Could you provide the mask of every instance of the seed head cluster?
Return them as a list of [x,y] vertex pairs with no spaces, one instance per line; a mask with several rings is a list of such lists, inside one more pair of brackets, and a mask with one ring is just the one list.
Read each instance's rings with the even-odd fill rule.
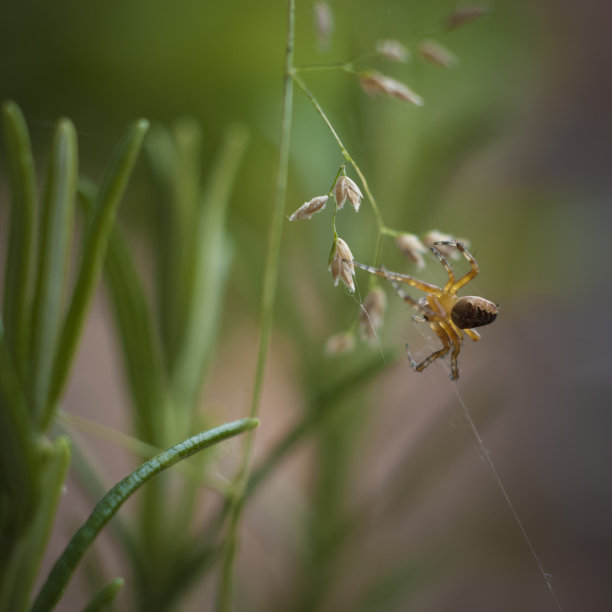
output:
[[352,252],[345,241],[341,238],[337,238],[334,245],[329,268],[334,282],[335,287],[341,280],[347,287],[352,294],[355,290],[354,279],[355,271]]
[[345,175],[341,175],[336,182],[334,189],[334,196],[336,200],[338,209],[342,209],[347,199],[354,208],[355,212],[359,212],[361,201],[363,197],[362,193],[354,181]]

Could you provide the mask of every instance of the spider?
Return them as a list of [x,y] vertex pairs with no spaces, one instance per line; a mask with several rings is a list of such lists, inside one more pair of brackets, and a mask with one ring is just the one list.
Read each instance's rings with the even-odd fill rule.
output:
[[[486,299],[476,296],[457,297],[457,292],[471,281],[480,272],[477,262],[461,242],[446,241],[433,244],[453,247],[463,254],[471,266],[471,270],[457,280],[445,256],[434,245],[430,248],[448,274],[448,280],[443,288],[417,279],[411,276],[388,271],[385,267],[376,268],[353,262],[358,267],[370,273],[383,277],[389,281],[403,300],[418,310],[422,315],[413,317],[416,321],[427,322],[442,342],[442,347],[419,363],[415,361],[407,345],[407,355],[413,368],[419,373],[437,359],[441,358],[451,351],[451,380],[457,380],[459,375],[458,364],[458,357],[463,339],[463,331],[474,341],[478,341],[481,335],[472,328],[490,324],[496,319],[499,306]],[[404,293],[399,283],[407,284],[428,294],[417,300]]]

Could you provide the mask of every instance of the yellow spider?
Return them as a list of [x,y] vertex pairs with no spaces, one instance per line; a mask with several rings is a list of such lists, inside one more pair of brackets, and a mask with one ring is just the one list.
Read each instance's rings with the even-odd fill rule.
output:
[[[368,272],[382,277],[390,281],[402,299],[418,310],[422,316],[413,318],[418,321],[427,322],[440,339],[443,346],[419,363],[415,361],[407,345],[407,355],[413,368],[420,372],[433,362],[451,351],[451,379],[455,381],[459,377],[458,359],[464,332],[474,341],[478,341],[481,335],[472,328],[490,324],[496,319],[499,306],[484,298],[476,296],[457,297],[457,291],[469,283],[479,272],[478,264],[461,242],[447,242],[435,242],[435,245],[444,245],[454,247],[463,254],[471,266],[471,270],[459,279],[456,278],[447,260],[438,249],[432,246],[431,250],[445,268],[449,278],[443,288],[417,279],[412,276],[391,272],[384,268],[374,268],[353,261],[354,265]],[[399,283],[407,284],[426,293],[426,296],[416,300],[404,293]]]

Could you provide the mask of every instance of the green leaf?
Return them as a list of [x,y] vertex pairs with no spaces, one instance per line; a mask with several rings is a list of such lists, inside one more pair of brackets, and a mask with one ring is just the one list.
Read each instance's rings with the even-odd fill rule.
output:
[[19,380],[17,371],[2,334],[0,332],[0,552],[0,610],[8,609],[7,601],[10,596],[11,579],[8,574],[12,566],[16,548],[24,532],[30,524],[38,501],[38,463],[33,441],[32,423],[27,408],[27,401]]
[[53,567],[32,608],[32,612],[42,612],[50,610],[55,606],[63,594],[73,572],[84,553],[93,542],[98,534],[129,497],[151,478],[180,461],[205,448],[256,427],[259,419],[245,418],[225,424],[192,437],[162,452],[143,464],[113,487],[98,503],[89,517],[77,532]]
[[13,101],[6,101],[3,106],[3,118],[6,148],[8,155],[8,169],[12,195],[10,225],[5,273],[4,300],[4,319],[6,323],[6,339],[14,358],[22,380],[25,375],[25,366],[28,354],[31,317],[32,266],[34,257],[33,238],[35,227],[36,199],[36,186],[35,171],[29,136],[25,120],[18,106]]
[[149,123],[142,118],[133,124],[118,147],[108,169],[97,198],[95,215],[85,239],[83,255],[69,309],[62,330],[60,342],[55,356],[51,390],[42,421],[43,429],[49,425],[55,406],[63,391],[74,356],[78,339],[99,277],[106,253],[109,235],[113,225],[117,209],[136,161]]
[[13,575],[11,582],[12,597],[10,609],[15,611],[26,609],[29,602],[31,592],[44,555],[54,521],[57,509],[70,463],[70,444],[68,438],[61,436],[54,441],[52,446],[43,449],[44,457],[43,467],[40,474],[41,492],[40,499],[36,506],[36,513],[33,521],[19,544],[18,552],[10,568]]
[[67,282],[68,262],[73,230],[74,204],[77,178],[77,141],[74,126],[68,119],[62,119],[57,124],[42,205],[36,288],[34,301],[32,321],[31,370],[30,374],[32,403],[36,421],[41,424],[48,399],[53,365],[63,310],[63,299]]
[[161,228],[160,242],[168,242],[162,269],[164,290],[160,295],[163,312],[162,326],[165,336],[167,361],[169,369],[173,369],[181,341],[184,336],[185,323],[192,291],[194,271],[198,263],[194,261],[194,254],[197,247],[199,210],[201,206],[201,131],[197,121],[188,117],[176,121],[172,131],[174,150],[173,163],[171,167],[172,175],[170,208],[164,216],[168,222]]
[[[118,228],[114,227],[111,232],[105,266],[113,306],[118,329],[118,337],[123,349],[124,369],[137,413],[137,429],[141,437],[150,443],[158,443],[163,439],[158,430],[163,424],[159,418],[160,406],[164,397],[164,375],[160,351],[149,306],[129,250]],[[95,196],[95,190],[82,181],[78,190],[89,217],[93,217],[93,202],[91,198]]]
[[90,602],[83,610],[83,612],[98,612],[113,603],[123,585],[124,587],[125,580],[119,577],[114,579],[108,584],[98,593],[94,596]]
[[182,340],[174,369],[171,373],[172,387],[179,405],[187,406],[191,409],[199,391],[203,373],[212,352],[221,312],[230,260],[227,236],[225,230],[225,218],[232,186],[249,137],[244,127],[236,125],[228,129],[222,148],[211,171],[196,222],[197,233],[191,260],[191,277],[185,288],[191,290],[186,303]]

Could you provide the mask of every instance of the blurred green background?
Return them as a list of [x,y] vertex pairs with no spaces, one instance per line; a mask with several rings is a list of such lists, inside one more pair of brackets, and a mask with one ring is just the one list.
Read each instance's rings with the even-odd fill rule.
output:
[[[500,316],[478,345],[465,344],[458,393],[472,413],[537,552],[566,610],[606,610],[610,600],[612,489],[607,469],[612,458],[610,323],[604,318],[610,299],[610,161],[612,157],[612,44],[609,37],[612,8],[596,1],[523,2],[493,4],[487,17],[437,39],[460,57],[459,67],[446,71],[414,57],[407,66],[367,63],[405,82],[426,99],[423,109],[365,96],[353,77],[342,73],[311,74],[304,77],[367,178],[388,226],[419,234],[436,229],[469,239],[482,272],[468,289],[502,304]],[[401,358],[341,412],[360,416],[350,440],[334,444],[333,432],[301,449],[257,495],[247,513],[240,569],[239,610],[334,609],[371,610],[554,610],[554,603],[509,511],[479,456],[444,365],[417,376]],[[0,99],[14,98],[26,115],[36,150],[45,151],[58,116],[72,117],[78,129],[82,172],[97,179],[114,143],[128,122],[139,116],[168,124],[187,114],[202,124],[205,167],[211,162],[227,125],[239,121],[247,126],[252,137],[232,198],[228,224],[235,252],[215,371],[201,405],[226,416],[245,414],[253,374],[256,327],[275,172],[285,31],[285,3],[277,0],[31,2],[7,1],[0,6]],[[305,386],[339,366],[321,355],[325,339],[350,325],[358,310],[355,301],[331,284],[327,267],[331,234],[329,210],[310,220],[285,225],[273,347],[265,389],[257,458],[277,439],[304,409]],[[368,52],[381,37],[411,43],[434,30],[454,6],[454,2],[330,1],[336,24],[327,54],[316,51],[312,2],[297,1],[296,64],[348,60]],[[110,316],[103,291],[92,315],[65,408],[119,428],[128,426]],[[308,101],[296,90],[287,215],[305,201],[328,190],[343,157]],[[145,275],[155,248],[150,220],[154,186],[142,161],[120,213]],[[359,215],[344,209],[337,227],[359,261],[370,262],[375,238],[373,215],[365,202]],[[336,489],[335,519],[351,526],[334,548],[313,551],[312,523],[325,517],[324,486]],[[381,335],[382,345],[402,351],[405,340],[432,343],[418,334],[400,300],[390,299],[388,321]],[[3,152],[0,157],[1,252],[3,258],[8,197]],[[66,505],[55,538],[65,542],[80,511]],[[388,268],[412,272],[388,240],[382,258]],[[99,445],[112,482],[124,473],[113,462],[114,447]],[[335,454],[341,485],[330,474],[325,452]],[[420,275],[429,281],[441,277],[434,261]],[[363,298],[367,279],[357,276]]]

